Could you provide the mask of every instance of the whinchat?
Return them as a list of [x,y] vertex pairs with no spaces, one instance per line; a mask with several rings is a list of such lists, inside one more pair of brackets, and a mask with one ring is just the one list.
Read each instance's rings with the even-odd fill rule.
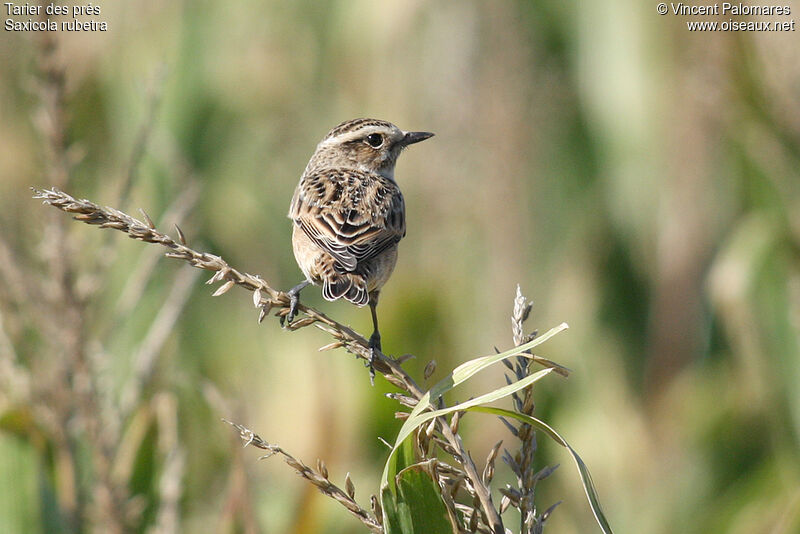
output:
[[288,215],[293,221],[292,241],[295,258],[306,279],[288,292],[291,299],[288,320],[290,324],[296,314],[300,291],[310,284],[321,285],[323,297],[330,302],[342,298],[360,307],[369,304],[374,328],[368,344],[371,350],[370,371],[374,375],[372,367],[375,349],[382,350],[376,310],[379,293],[396,265],[398,242],[406,235],[405,206],[403,196],[394,178],[395,164],[400,153],[405,147],[432,137],[430,132],[407,132],[386,121],[361,118],[344,122],[330,130],[317,146],[295,190]]

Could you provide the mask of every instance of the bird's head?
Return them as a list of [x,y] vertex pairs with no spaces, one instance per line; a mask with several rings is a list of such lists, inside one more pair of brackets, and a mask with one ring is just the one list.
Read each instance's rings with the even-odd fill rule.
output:
[[431,138],[435,134],[428,132],[407,132],[386,121],[374,119],[352,119],[333,128],[318,145],[315,153],[309,163],[309,167],[337,167],[354,168],[370,172],[375,172],[393,180],[395,163],[401,151],[407,146]]

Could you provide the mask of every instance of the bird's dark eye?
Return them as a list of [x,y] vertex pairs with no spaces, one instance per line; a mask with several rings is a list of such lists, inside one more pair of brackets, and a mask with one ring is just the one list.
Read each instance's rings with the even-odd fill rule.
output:
[[383,143],[383,136],[379,134],[374,133],[367,136],[366,139],[367,142],[371,147],[376,148],[380,147]]

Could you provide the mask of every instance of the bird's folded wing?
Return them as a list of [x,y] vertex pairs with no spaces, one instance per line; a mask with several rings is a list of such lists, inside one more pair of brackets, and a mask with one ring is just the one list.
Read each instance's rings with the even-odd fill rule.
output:
[[359,262],[367,261],[394,245],[405,235],[405,209],[402,195],[396,185],[388,179],[355,170],[325,170],[303,177],[293,199],[289,215],[312,241],[332,256],[344,271],[354,271]]

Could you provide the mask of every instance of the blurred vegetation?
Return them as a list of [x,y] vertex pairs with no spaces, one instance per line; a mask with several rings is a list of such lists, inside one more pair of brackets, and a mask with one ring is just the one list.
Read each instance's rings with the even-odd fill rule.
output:
[[[434,131],[438,137],[403,156],[396,173],[406,198],[409,226],[394,276],[381,295],[381,327],[385,352],[418,356],[407,368],[418,376],[429,359],[437,359],[439,374],[472,357],[508,346],[511,303],[517,282],[535,303],[531,323],[543,330],[566,320],[572,329],[546,345],[544,355],[574,369],[569,381],[551,380],[537,389],[537,412],[568,439],[590,466],[607,516],[618,532],[796,532],[800,530],[800,45],[798,33],[688,33],[682,17],[658,16],[649,2],[435,1],[161,2],[103,3],[108,33],[59,33],[51,56],[40,33],[0,33],[0,357],[0,532],[60,532],[68,528],[59,496],[64,452],[56,445],[75,429],[34,423],[41,414],[20,399],[52,382],[74,388],[53,394],[55,405],[70,406],[82,385],[60,362],[71,362],[63,337],[73,318],[80,324],[82,355],[102,366],[104,391],[118,402],[137,371],[132,367],[163,303],[182,279],[188,301],[161,344],[134,410],[114,429],[134,450],[109,450],[106,456],[131,471],[126,493],[141,531],[167,531],[158,503],[168,466],[181,472],[173,509],[182,532],[361,532],[363,528],[277,461],[256,462],[219,417],[235,419],[308,461],[320,456],[339,481],[350,470],[360,500],[375,491],[386,450],[375,435],[391,438],[400,426],[383,380],[370,389],[364,368],[343,352],[316,353],[327,337],[307,330],[289,337],[272,322],[257,326],[248,297],[236,289],[217,300],[173,263],[159,260],[143,292],[124,293],[131,276],[156,251],[121,237],[88,229],[31,201],[28,186],[63,185],[71,194],[180,223],[192,243],[287,289],[301,279],[289,246],[288,202],[313,147],[331,126],[358,115],[384,118],[404,128]],[[592,532],[595,527],[575,477],[561,469],[541,487],[540,507],[563,499],[547,525],[552,532]],[[52,251],[64,245],[78,282],[100,281],[78,319],[60,313]],[[53,68],[64,68],[63,127],[70,160],[60,163],[49,150],[47,93]],[[486,457],[503,425],[478,418],[463,422],[474,457]],[[359,330],[369,329],[369,313],[307,291],[304,298]],[[99,468],[78,444],[70,453],[86,478],[97,476]],[[568,462],[561,451],[541,441],[542,465]],[[9,364],[30,372],[30,385],[12,381]],[[126,175],[131,177],[130,197],[117,204]],[[133,156],[138,139],[145,139],[141,158]],[[186,218],[169,212],[177,206],[190,210]]]

